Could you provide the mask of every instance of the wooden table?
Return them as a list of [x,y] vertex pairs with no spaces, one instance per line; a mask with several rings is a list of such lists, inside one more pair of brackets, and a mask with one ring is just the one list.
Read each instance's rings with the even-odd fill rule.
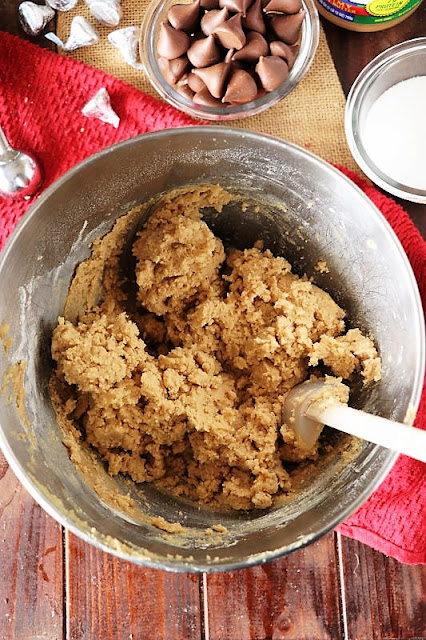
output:
[[[65,531],[36,504],[19,483],[0,454],[0,640],[352,640],[418,640],[426,638],[426,567],[403,565],[364,545],[332,532],[302,551],[260,567],[215,575],[174,574],[138,567],[97,550]],[[379,52],[406,39],[426,34],[426,2],[408,21],[389,30],[373,34],[357,34],[323,23],[343,88],[346,94],[360,69]],[[0,0],[0,29],[23,36],[17,17],[18,0]],[[426,206],[401,202],[425,237],[426,237]],[[50,46],[44,38],[38,38],[39,45]]]

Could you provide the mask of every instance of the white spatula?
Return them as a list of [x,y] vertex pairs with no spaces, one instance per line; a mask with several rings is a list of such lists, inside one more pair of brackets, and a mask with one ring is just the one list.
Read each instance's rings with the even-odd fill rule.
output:
[[426,463],[426,431],[401,423],[396,422],[352,408],[338,401],[321,399],[321,391],[331,388],[328,383],[322,380],[305,382],[296,386],[287,394],[283,408],[283,420],[295,433],[299,446],[308,450],[312,449],[319,437],[324,425],[399,452]]

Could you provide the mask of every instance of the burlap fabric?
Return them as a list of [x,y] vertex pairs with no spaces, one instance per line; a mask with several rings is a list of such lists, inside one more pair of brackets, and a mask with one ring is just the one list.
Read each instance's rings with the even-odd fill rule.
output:
[[[360,172],[351,155],[346,143],[343,124],[345,99],[323,31],[321,30],[320,42],[314,62],[308,74],[299,86],[286,98],[278,104],[259,115],[231,122],[226,124],[258,131],[280,137],[300,145],[329,161],[346,166]],[[64,13],[58,12],[57,34],[64,42],[69,35],[71,20],[76,15],[84,15],[95,25],[101,36],[99,43],[64,54],[103,70],[123,80],[152,95],[157,95],[142,71],[135,70],[124,61],[119,51],[108,41],[107,36],[113,28],[103,26],[91,17],[87,7],[84,2],[80,0],[74,10]],[[148,0],[122,0],[123,17],[118,28],[141,24]]]

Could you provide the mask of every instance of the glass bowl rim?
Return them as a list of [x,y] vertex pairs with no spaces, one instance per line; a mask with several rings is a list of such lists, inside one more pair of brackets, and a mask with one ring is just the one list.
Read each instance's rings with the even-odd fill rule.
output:
[[[407,56],[414,55],[419,52],[426,55],[426,37],[422,36],[399,43],[379,54],[363,68],[353,83],[347,98],[344,122],[346,138],[350,150],[355,160],[363,172],[377,185],[387,192],[402,199],[421,204],[426,204],[426,190],[414,188],[393,179],[377,167],[368,154],[363,144],[361,132],[359,126],[359,116],[363,101],[376,79],[386,73],[394,62]],[[418,76],[419,74],[406,77],[407,79]]]
[[165,81],[156,63],[156,58],[153,48],[155,27],[161,19],[166,5],[171,0],[151,0],[146,10],[141,27],[141,34],[139,44],[140,55],[144,73],[158,94],[167,102],[179,110],[191,116],[207,120],[233,120],[257,114],[276,104],[288,95],[295,89],[305,76],[310,68],[315,56],[318,47],[320,32],[319,16],[314,0],[302,0],[303,7],[306,11],[306,15],[303,25],[305,36],[302,35],[302,45],[297,57],[295,64],[286,80],[276,89],[248,103],[241,105],[218,107],[198,105],[181,95],[170,85]]

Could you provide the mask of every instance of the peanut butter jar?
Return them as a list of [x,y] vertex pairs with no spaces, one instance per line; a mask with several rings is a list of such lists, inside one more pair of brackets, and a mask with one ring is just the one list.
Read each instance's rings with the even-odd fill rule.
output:
[[387,29],[398,24],[410,16],[420,5],[423,0],[359,0],[355,2],[351,0],[315,0],[316,5],[320,14],[331,22],[346,29],[359,32],[373,32]]

